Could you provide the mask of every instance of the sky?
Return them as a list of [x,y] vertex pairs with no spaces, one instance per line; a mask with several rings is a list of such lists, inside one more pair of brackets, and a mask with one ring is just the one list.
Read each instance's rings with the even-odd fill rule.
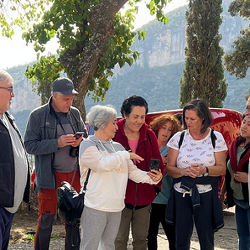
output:
[[[32,44],[30,44],[27,46],[25,42],[21,37],[22,32],[18,29],[14,32],[17,34],[13,36],[12,40],[1,36],[0,39],[0,69],[7,69],[12,67],[29,63],[33,61],[37,60],[35,50],[34,52]],[[145,2],[149,2],[149,0],[144,0],[140,3],[138,15],[137,13],[136,18],[134,25],[138,28],[155,18],[150,15],[149,11],[146,7]],[[168,12],[174,9],[184,5],[188,4],[188,0],[173,0],[165,7],[165,12]],[[46,53],[50,52],[52,53],[56,53],[56,42],[54,41],[46,47]]]

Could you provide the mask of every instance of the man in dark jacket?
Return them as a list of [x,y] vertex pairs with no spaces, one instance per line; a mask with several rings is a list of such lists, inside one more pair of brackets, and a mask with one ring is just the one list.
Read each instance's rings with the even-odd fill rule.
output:
[[6,71],[0,70],[0,250],[7,250],[9,239],[11,226],[14,214],[18,209],[22,201],[29,202],[29,185],[30,181],[28,168],[29,169],[27,157],[19,130],[14,122],[14,118],[7,112],[10,108],[12,98],[14,97],[13,84],[13,79]]
[[[70,183],[74,175],[73,187],[79,192],[80,188],[80,177],[78,161],[78,149],[83,137],[81,135],[79,138],[73,135],[78,132],[86,132],[85,126],[83,122],[78,109],[72,107],[73,98],[78,93],[74,90],[72,81],[67,78],[58,78],[53,83],[53,94],[48,103],[32,111],[29,118],[25,134],[25,146],[28,153],[35,155],[35,161],[36,183],[38,191],[39,218],[35,241],[35,250],[44,250],[49,249],[49,244],[51,236],[52,226],[57,208],[57,199],[56,192],[58,187],[61,186],[62,181],[66,181]],[[78,229],[77,233],[72,233],[73,228],[69,225],[66,225],[65,249],[68,250],[74,249],[75,250],[79,249],[80,238]],[[72,246],[71,241],[71,237],[76,237],[76,244]]]

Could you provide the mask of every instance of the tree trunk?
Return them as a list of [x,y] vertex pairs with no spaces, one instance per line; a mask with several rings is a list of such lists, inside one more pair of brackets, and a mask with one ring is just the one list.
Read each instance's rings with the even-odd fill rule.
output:
[[75,98],[74,104],[80,111],[84,121],[86,117],[86,112],[84,102],[85,97],[87,93],[90,81],[92,80],[97,68],[99,61],[99,59],[105,51],[105,45],[108,40],[113,37],[114,30],[114,26],[113,22],[114,18],[117,13],[128,0],[103,0],[97,5],[92,9],[89,15],[89,23],[93,33],[90,41],[88,47],[86,47],[83,55],[81,59],[77,58],[74,51],[68,50],[61,56],[60,56],[59,60],[64,66],[69,77],[74,83],[75,87],[80,94]]

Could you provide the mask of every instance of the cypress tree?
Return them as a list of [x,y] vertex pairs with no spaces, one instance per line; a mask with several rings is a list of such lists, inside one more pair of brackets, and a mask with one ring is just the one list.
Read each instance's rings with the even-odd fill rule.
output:
[[186,32],[187,46],[185,50],[186,57],[185,62],[185,67],[180,82],[181,87],[180,94],[180,106],[183,107],[190,99],[200,98],[204,99],[210,107],[222,107],[222,103],[226,97],[227,93],[227,85],[226,80],[224,77],[224,68],[222,63],[223,49],[219,44],[221,37],[219,33],[219,28],[222,22],[221,12],[222,14],[222,0],[190,0],[188,9],[186,13],[187,25]]

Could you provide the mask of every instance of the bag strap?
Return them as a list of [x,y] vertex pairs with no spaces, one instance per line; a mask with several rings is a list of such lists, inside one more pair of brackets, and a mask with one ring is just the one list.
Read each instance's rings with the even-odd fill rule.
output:
[[[71,182],[71,185],[72,187],[73,183],[75,177],[77,166],[77,164],[76,162],[75,167],[73,175]],[[78,158],[77,156],[77,161],[78,163]]]
[[86,179],[84,183],[83,190],[84,191],[86,191],[86,189],[89,178],[91,170],[89,167]]
[[[84,183],[84,185],[83,190],[86,191],[86,188],[88,181],[90,175],[91,169],[88,169],[88,171],[86,179]],[[75,168],[73,176],[71,182],[71,187],[73,185],[73,181],[75,176],[76,170],[76,168]]]
[[180,150],[184,137],[185,133],[185,130],[181,132],[179,143],[178,146]]
[[211,141],[214,149],[215,147],[215,143],[217,139],[216,135],[214,133],[214,129],[211,129]]
[[[211,140],[213,148],[215,148],[215,145],[217,138],[214,132],[214,129],[211,129]],[[183,130],[180,136],[179,145],[178,143],[179,148],[179,150],[181,146],[184,138],[185,133],[185,129],[184,132]]]

